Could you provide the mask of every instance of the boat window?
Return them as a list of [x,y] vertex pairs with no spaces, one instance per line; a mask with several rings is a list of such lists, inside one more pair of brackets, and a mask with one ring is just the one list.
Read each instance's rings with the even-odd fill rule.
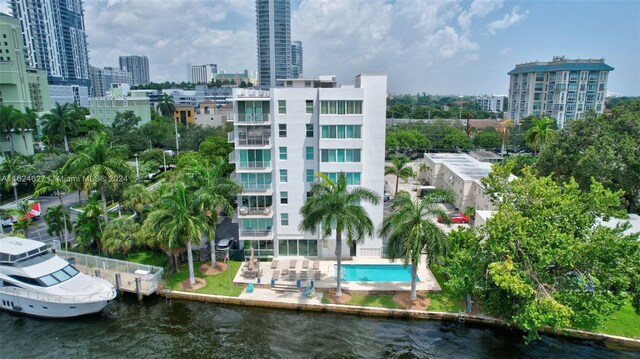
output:
[[51,275],[47,275],[39,278],[45,285],[46,286],[51,286],[59,283],[59,281],[52,276]]
[[8,275],[12,278],[26,284],[34,285],[38,286],[42,286],[41,281],[40,283],[37,279],[31,278],[15,275]]
[[54,277],[61,282],[68,280],[71,276],[70,276],[61,269],[61,270],[58,271],[51,274]]
[[66,267],[63,270],[72,277],[79,273],[79,271],[72,266],[70,265]]

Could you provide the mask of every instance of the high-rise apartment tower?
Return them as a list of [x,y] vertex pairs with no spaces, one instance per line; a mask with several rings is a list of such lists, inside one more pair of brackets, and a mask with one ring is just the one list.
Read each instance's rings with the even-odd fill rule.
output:
[[256,0],[256,18],[258,73],[260,87],[267,88],[278,86],[282,86],[282,80],[291,77],[291,35],[290,12],[290,0]]

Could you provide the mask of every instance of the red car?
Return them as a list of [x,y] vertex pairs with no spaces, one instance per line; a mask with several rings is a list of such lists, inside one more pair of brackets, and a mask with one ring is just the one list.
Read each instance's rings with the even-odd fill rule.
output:
[[[458,213],[453,213],[449,215],[449,219],[450,223],[469,223],[469,217],[460,212],[456,212]],[[444,223],[444,218],[442,217],[438,217],[438,219],[437,219],[439,223]]]

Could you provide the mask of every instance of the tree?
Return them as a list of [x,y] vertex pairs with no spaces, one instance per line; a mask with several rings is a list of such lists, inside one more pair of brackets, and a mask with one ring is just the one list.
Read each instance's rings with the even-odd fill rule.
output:
[[12,133],[17,123],[22,116],[22,113],[11,105],[0,105],[0,129],[7,132],[10,144],[11,155],[15,154]]
[[145,217],[145,213],[149,210],[150,205],[154,202],[155,198],[154,193],[148,190],[144,185],[140,184],[134,184],[126,188],[123,195],[123,208],[132,209],[141,223]]
[[122,159],[128,152],[126,148],[122,146],[110,144],[107,137],[104,133],[95,133],[89,139],[79,142],[76,146],[77,153],[72,156],[64,167],[66,172],[81,175],[83,178],[83,187],[87,194],[94,190],[98,190],[100,194],[102,203],[102,208],[105,224],[108,223],[107,203],[105,193],[106,187],[110,184],[117,181],[127,181],[131,171],[131,169]]
[[417,298],[416,287],[417,269],[420,264],[421,256],[426,252],[429,266],[433,260],[445,254],[447,249],[447,237],[437,225],[427,217],[440,216],[446,219],[447,215],[438,205],[444,195],[451,199],[449,194],[445,194],[438,192],[429,192],[421,199],[412,200],[409,193],[401,191],[391,203],[392,214],[385,218],[380,229],[380,236],[390,235],[385,249],[387,255],[390,260],[402,259],[405,267],[411,264],[411,287],[410,300],[414,302]]
[[100,218],[102,215],[101,207],[97,200],[96,196],[91,196],[85,205],[82,209],[83,212],[79,214],[76,222],[74,225],[73,230],[76,235],[76,241],[80,244],[86,247],[90,247],[94,242],[100,252],[102,249],[102,243],[101,241],[103,229],[103,224]]
[[[640,289],[635,281],[640,277],[640,243],[637,235],[625,235],[626,226],[611,228],[600,225],[600,219],[621,215],[619,193],[611,192],[595,181],[584,192],[574,180],[559,184],[550,177],[536,177],[527,168],[523,172],[523,176],[509,181],[512,163],[495,165],[491,176],[482,180],[494,200],[496,211],[470,241],[478,242],[461,253],[468,256],[470,248],[474,248],[473,262],[452,251],[449,260],[473,266],[473,273],[485,273],[481,278],[471,276],[481,295],[483,306],[488,312],[505,318],[525,331],[529,340],[537,338],[537,330],[544,326],[560,329],[571,325],[598,324],[601,317],[606,317],[619,309],[628,294],[635,298],[640,298]],[[456,280],[465,281],[459,277],[468,272],[450,269],[448,273]],[[640,314],[640,301],[635,301],[636,309]]]
[[535,149],[539,152],[543,150],[545,146],[549,144],[555,135],[555,132],[553,128],[554,121],[548,117],[544,116],[546,117],[532,119],[533,126],[526,133],[526,140],[531,147]]
[[64,140],[65,151],[68,153],[70,152],[68,139],[68,135],[74,134],[79,129],[78,120],[78,116],[73,112],[73,108],[70,108],[68,104],[61,105],[56,102],[56,106],[50,110],[51,111],[43,116],[43,131],[50,136],[60,135]]
[[[65,250],[68,250],[68,240],[67,236],[70,231],[71,226],[69,221],[63,221],[62,218],[68,218],[63,200],[63,194],[72,190],[71,185],[63,175],[61,170],[54,170],[49,176],[40,178],[37,182],[34,196],[36,198],[47,192],[55,192],[60,202],[59,210],[63,213],[59,215],[54,212],[50,215],[52,220],[58,218],[59,221],[54,223],[59,224],[63,227],[63,230],[54,233],[63,233],[64,235]],[[51,225],[49,225],[49,229],[51,229]]]
[[502,146],[501,153],[503,156],[506,152],[506,143],[508,142],[509,138],[510,129],[514,127],[515,126],[513,120],[507,119],[506,119],[499,122],[498,121],[497,130],[498,132],[502,141]]
[[233,144],[228,143],[227,139],[219,136],[209,136],[199,145],[198,152],[205,158],[212,161],[216,157],[218,158],[227,159],[229,154],[229,153],[233,151]]
[[174,114],[176,110],[173,97],[165,94],[160,97],[159,100],[158,106],[158,110],[164,117],[172,119]]
[[56,236],[61,239],[65,241],[65,250],[67,250],[66,245],[67,242],[66,237],[72,227],[72,224],[70,216],[68,212],[64,211],[64,208],[61,204],[56,206],[48,207],[46,212],[43,217],[48,226],[47,233],[51,236]]
[[473,140],[476,145],[481,148],[490,150],[492,149],[499,148],[501,143],[500,134],[492,127],[488,127],[478,132],[474,137]]
[[396,182],[394,196],[398,194],[399,179],[402,178],[406,182],[408,178],[414,175],[412,168],[407,166],[411,158],[405,156],[403,157],[391,156],[390,158],[393,163],[389,166],[385,166],[385,175],[392,174],[396,176]]
[[23,114],[19,112],[16,116],[13,124],[15,128],[19,130],[23,140],[23,144],[25,149],[25,153],[28,153],[29,149],[27,147],[27,143],[26,139],[25,130],[29,129],[33,129],[35,126],[35,122],[34,115],[36,119],[38,115],[31,110],[32,109],[27,108],[27,112]]
[[128,110],[130,111],[119,112],[117,113],[111,126],[116,136],[128,133],[136,129],[137,126],[141,120],[141,117],[136,115],[134,111]]
[[123,254],[126,257],[130,249],[137,245],[137,234],[140,229],[140,225],[131,219],[123,218],[118,218],[106,225],[102,237],[102,242],[104,250],[111,254],[119,252]]
[[211,249],[211,264],[212,268],[216,268],[215,245],[215,235],[218,217],[218,211],[223,211],[228,214],[233,213],[232,198],[236,197],[242,190],[241,186],[236,183],[229,178],[225,171],[225,160],[216,157],[212,163],[204,163],[193,160],[184,171],[183,176],[184,180],[195,193],[195,204],[197,207],[196,211],[201,211],[208,219],[211,231],[214,235],[209,238]]
[[464,149],[468,150],[473,148],[473,144],[471,140],[465,132],[457,128],[451,127],[446,129],[446,134],[436,143],[439,149],[451,150]]
[[612,191],[623,191],[622,197],[628,212],[632,213],[638,210],[638,205],[640,198],[640,147],[637,142],[640,137],[640,112],[616,110],[613,116],[601,115],[581,120],[571,121],[541,152],[536,167],[541,175],[553,174],[553,178],[559,183],[567,182],[573,177],[583,190],[589,189],[592,177],[599,182]]
[[161,248],[166,248],[174,253],[175,269],[179,268],[179,263],[176,255],[179,251],[183,251],[186,245],[189,267],[189,280],[191,284],[195,284],[192,250],[191,249],[192,243],[201,243],[202,235],[210,237],[216,235],[212,231],[207,218],[202,211],[200,205],[195,201],[196,197],[194,191],[183,182],[177,181],[169,184],[163,192],[156,203],[154,211],[150,213],[146,222],[155,229],[155,237]]
[[336,245],[335,254],[337,259],[336,290],[336,297],[340,297],[342,293],[341,288],[342,234],[346,235],[347,244],[350,246],[363,240],[365,236],[372,236],[375,231],[374,225],[361,203],[369,203],[377,206],[381,199],[378,194],[364,187],[358,187],[348,188],[345,173],[341,172],[334,183],[327,175],[320,173],[315,176],[321,180],[311,185],[311,196],[300,209],[299,213],[302,219],[298,230],[310,232],[314,234],[318,232],[325,238],[331,236],[334,230],[336,234]]
[[14,197],[17,205],[18,203],[18,196],[17,187],[21,182],[25,182],[21,179],[30,171],[30,166],[26,159],[20,155],[5,156],[0,163],[0,174],[3,177],[4,187],[7,191],[13,187]]

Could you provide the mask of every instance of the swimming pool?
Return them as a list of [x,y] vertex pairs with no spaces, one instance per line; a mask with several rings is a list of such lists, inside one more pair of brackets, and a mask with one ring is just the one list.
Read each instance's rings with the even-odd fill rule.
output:
[[[342,264],[342,280],[346,282],[411,282],[411,265],[405,267],[400,264]],[[419,276],[416,281],[420,281]]]

